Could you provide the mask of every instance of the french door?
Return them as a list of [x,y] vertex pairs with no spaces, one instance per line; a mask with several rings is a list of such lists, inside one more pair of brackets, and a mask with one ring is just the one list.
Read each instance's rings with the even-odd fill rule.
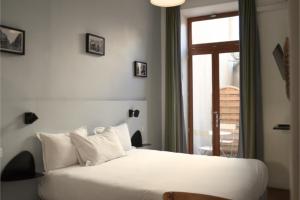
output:
[[[189,153],[221,156],[233,156],[237,151],[237,144],[239,125],[239,40],[220,42],[214,42],[202,44],[193,44],[192,37],[192,23],[200,18],[192,18],[188,20],[189,28],[189,47],[188,88],[189,98],[188,102],[189,112]],[[227,17],[228,14],[220,14],[219,18]],[[229,13],[230,16],[235,16],[237,13]],[[214,19],[219,16],[215,15]],[[200,20],[203,20],[202,16]]]

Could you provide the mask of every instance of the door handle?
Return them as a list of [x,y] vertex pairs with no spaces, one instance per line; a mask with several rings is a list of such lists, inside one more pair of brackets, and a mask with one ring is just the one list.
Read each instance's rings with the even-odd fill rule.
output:
[[219,112],[213,112],[215,116],[215,127],[218,128],[219,128],[219,120],[220,122]]

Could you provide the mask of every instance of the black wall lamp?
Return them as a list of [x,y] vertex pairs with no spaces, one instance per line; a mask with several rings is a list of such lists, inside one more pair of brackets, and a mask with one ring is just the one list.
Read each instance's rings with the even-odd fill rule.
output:
[[140,112],[141,111],[137,110],[130,109],[129,112],[129,117],[134,117],[138,118]]
[[1,180],[2,182],[15,181],[30,179],[37,178],[43,176],[43,174],[35,171],[35,165],[33,156],[30,152],[26,151],[23,151],[16,156],[7,164],[2,172],[1,176]]
[[35,122],[38,118],[36,114],[31,112],[27,112],[25,113],[24,114],[24,123],[27,124],[31,124]]

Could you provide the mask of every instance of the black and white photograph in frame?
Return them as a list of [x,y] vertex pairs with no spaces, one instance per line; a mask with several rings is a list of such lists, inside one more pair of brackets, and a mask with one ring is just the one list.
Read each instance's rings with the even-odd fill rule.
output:
[[105,55],[105,38],[104,38],[100,36],[88,33],[86,35],[86,52],[89,53],[98,55],[103,56]]
[[136,74],[133,74],[137,77],[147,77],[147,63],[138,61],[135,61],[134,64],[134,73]]
[[18,29],[2,25],[0,25],[0,51],[2,52],[6,52],[15,54],[24,55],[25,53],[25,31],[23,30]]

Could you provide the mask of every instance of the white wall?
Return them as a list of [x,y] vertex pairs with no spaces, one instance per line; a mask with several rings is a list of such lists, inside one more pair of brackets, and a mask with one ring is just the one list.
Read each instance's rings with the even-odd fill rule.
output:
[[[288,132],[273,131],[273,126],[279,123],[291,123],[290,103],[285,96],[285,84],[281,77],[276,64],[272,55],[272,52],[277,43],[284,44],[285,39],[288,35],[288,25],[287,17],[288,13],[287,8],[287,2],[284,0],[257,0],[258,10],[258,21],[260,30],[261,48],[262,85],[263,93],[263,110],[265,146],[265,160],[269,169],[270,177],[269,186],[281,188],[289,188],[289,138],[290,136]],[[182,7],[182,12],[183,16],[182,27],[186,27],[186,18],[198,15],[198,16],[227,11],[232,11],[237,8],[236,1],[224,0],[202,1],[192,0],[188,0]],[[186,45],[183,45],[183,57],[182,61],[183,71],[187,70],[186,60],[187,54]],[[184,87],[187,91],[187,76],[185,72],[183,72],[183,78],[185,81]],[[187,92],[184,92],[185,96],[185,102],[187,102]],[[184,40],[186,36],[184,30],[182,39]],[[185,103],[185,108],[187,108],[187,103]]]
[[268,11],[263,11],[258,13],[258,18],[261,46],[261,55],[263,103],[264,137],[265,142],[264,143],[265,161],[269,169],[270,180],[268,186],[289,189],[289,140],[290,134],[286,131],[274,131],[272,128],[277,124],[284,123],[291,124],[290,102],[285,95],[285,83],[282,79],[272,54],[272,52],[278,42],[284,47],[285,38],[288,36],[288,13],[286,5],[283,7]]
[[182,5],[182,9],[194,8],[199,7],[214,5],[218,4],[232,2],[237,0],[200,0],[202,1],[196,0],[187,0],[185,4]]
[[[20,102],[19,106],[26,101],[40,102],[46,100],[76,100],[84,102],[90,100],[148,100],[148,133],[148,142],[153,144],[152,148],[161,149],[161,44],[160,9],[151,5],[148,0],[32,0],[2,0],[1,9],[2,24],[26,30],[26,56],[19,56],[1,53],[2,81],[2,107],[6,106],[8,102]],[[85,34],[88,32],[103,36],[106,40],[106,55],[102,57],[85,54]],[[14,151],[22,151],[22,145],[16,145],[12,139],[20,136],[5,134],[5,127],[1,127],[3,132],[4,158],[5,164],[11,157],[6,157],[12,147]],[[133,77],[133,64],[135,60],[147,61],[148,65],[148,78],[144,79]],[[30,196],[36,190],[31,187],[28,198],[32,200],[37,197]],[[17,128],[21,128],[16,126],[17,119],[9,125]],[[1,112],[2,117],[8,114]],[[21,112],[27,108],[19,108]],[[14,110],[10,112],[18,112]]]

